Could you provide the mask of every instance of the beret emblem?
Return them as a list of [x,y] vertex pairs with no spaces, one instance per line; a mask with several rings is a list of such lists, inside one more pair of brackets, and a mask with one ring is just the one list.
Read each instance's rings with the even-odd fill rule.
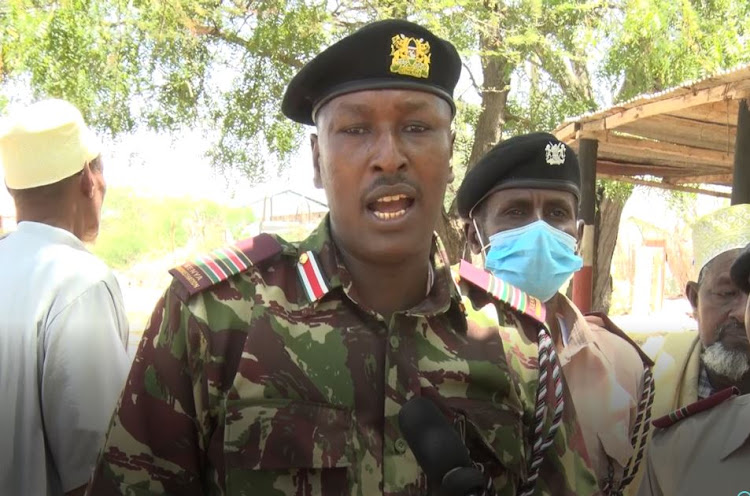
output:
[[428,78],[429,76],[431,54],[429,42],[424,40],[406,36],[402,34],[393,36],[391,46],[391,54],[392,59],[390,69],[392,73],[419,78]]
[[566,151],[565,147],[563,143],[559,142],[560,143],[548,143],[545,148],[546,162],[550,165],[560,165],[564,164]]

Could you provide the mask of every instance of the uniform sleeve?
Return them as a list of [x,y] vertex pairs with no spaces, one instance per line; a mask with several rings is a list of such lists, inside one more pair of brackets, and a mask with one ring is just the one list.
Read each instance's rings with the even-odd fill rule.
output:
[[62,482],[63,490],[68,491],[83,485],[88,481],[119,394],[125,381],[130,364],[122,338],[121,300],[118,307],[107,285],[100,281],[52,316],[45,329],[43,359],[41,363],[41,398],[45,432],[49,448]]
[[207,379],[204,370],[204,361],[201,350],[205,350],[204,326],[193,316],[176,294],[173,285],[157,304],[140,344],[124,389],[111,423],[88,493],[99,496],[129,494],[152,494],[197,495],[203,494],[201,475],[207,449],[208,417]]

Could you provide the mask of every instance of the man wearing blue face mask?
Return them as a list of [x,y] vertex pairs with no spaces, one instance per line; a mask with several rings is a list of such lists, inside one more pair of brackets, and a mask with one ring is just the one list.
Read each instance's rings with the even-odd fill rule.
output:
[[[464,220],[466,237],[473,252],[483,256],[485,270],[499,279],[544,302],[546,324],[562,369],[562,375],[572,398],[572,404],[565,407],[575,409],[591,464],[604,494],[618,494],[634,477],[638,469],[639,454],[648,433],[648,412],[653,391],[650,369],[652,362],[623,332],[608,322],[608,330],[588,324],[577,308],[559,290],[583,264],[576,251],[584,225],[577,217],[580,194],[580,172],[577,159],[572,149],[548,133],[533,133],[508,139],[492,148],[467,174],[457,193],[458,210]],[[509,337],[508,351],[528,349],[537,339],[536,330],[522,323],[523,332]],[[521,377],[528,377],[528,361],[520,357],[509,361]]]

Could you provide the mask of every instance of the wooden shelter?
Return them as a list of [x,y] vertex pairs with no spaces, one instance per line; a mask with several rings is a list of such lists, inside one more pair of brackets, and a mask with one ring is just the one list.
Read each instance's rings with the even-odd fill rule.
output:
[[747,100],[750,96],[750,65],[745,65],[696,81],[688,82],[658,93],[640,96],[614,107],[565,120],[552,133],[578,151],[582,175],[581,217],[585,224],[583,246],[584,269],[576,275],[574,282],[574,300],[581,310],[589,310],[591,303],[591,286],[594,255],[595,179],[604,178],[673,190],[693,192],[728,197],[730,193],[705,188],[706,184],[732,186],[732,203],[750,203],[750,114]]

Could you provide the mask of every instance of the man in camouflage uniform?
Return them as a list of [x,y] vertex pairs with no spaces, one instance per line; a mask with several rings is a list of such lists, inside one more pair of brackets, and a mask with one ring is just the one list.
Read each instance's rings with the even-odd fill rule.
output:
[[[580,193],[580,171],[575,151],[548,133],[539,132],[514,137],[497,144],[468,172],[457,193],[458,210],[465,222],[467,237],[473,253],[483,255],[486,270],[496,276],[503,284],[510,283],[544,303],[546,319],[542,319],[561,365],[561,371],[569,397],[565,403],[565,417],[570,425],[579,426],[590,459],[604,494],[618,494],[632,479],[639,465],[638,449],[644,444],[648,429],[648,401],[652,396],[651,361],[624,333],[612,324],[597,326],[589,324],[572,302],[559,292],[560,287],[582,264],[575,247],[581,238],[582,222],[576,220]],[[502,336],[511,368],[518,373],[529,394],[533,395],[540,375],[538,365],[528,359],[537,355],[538,326],[527,323]]]
[[[542,328],[546,329],[545,320],[547,309],[543,302],[462,260],[460,267],[455,269],[455,276],[466,295],[465,304],[469,321],[492,330],[496,325],[506,352],[506,357],[517,386],[518,394],[524,409],[524,426],[528,443],[526,449],[529,466],[529,478],[533,477],[536,440],[541,439],[549,446],[541,450],[538,479],[533,490],[528,483],[519,491],[519,495],[540,494],[581,496],[599,494],[598,485],[592,469],[580,424],[578,422],[569,389],[562,379],[556,384],[553,378],[561,376],[558,362],[558,369],[550,365],[550,356],[534,342],[523,341],[518,338],[523,329],[538,330]],[[538,399],[540,388],[549,391],[543,403],[545,410],[540,417],[536,415],[540,406]],[[559,419],[555,415],[559,411],[561,415]],[[557,390],[560,397],[556,398]]]
[[451,174],[453,91],[462,66],[455,47],[421,27],[405,21],[384,21],[371,24],[325,50],[299,72],[287,89],[281,110],[291,119],[318,127],[311,139],[315,185],[325,188],[331,213],[308,238],[296,245],[264,234],[172,270],[175,279],[157,306],[141,343],[89,489],[91,495],[134,494],[425,495],[427,483],[398,427],[400,407],[413,396],[429,397],[456,426],[474,459],[490,477],[500,495],[512,495],[526,479],[523,407],[509,371],[497,329],[467,322],[460,297],[433,233]]

